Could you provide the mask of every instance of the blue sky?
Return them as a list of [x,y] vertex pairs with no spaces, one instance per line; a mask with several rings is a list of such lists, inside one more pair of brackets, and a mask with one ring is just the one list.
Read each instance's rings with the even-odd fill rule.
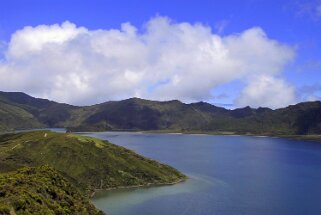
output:
[[[193,25],[197,23],[210,28],[213,34],[223,37],[240,34],[248,29],[258,27],[264,31],[268,39],[276,41],[293,49],[294,55],[291,60],[287,60],[285,64],[280,71],[273,75],[272,83],[276,77],[284,82],[295,89],[295,98],[287,103],[309,100],[320,99],[321,93],[321,1],[315,0],[308,1],[262,0],[255,0],[233,1],[229,0],[219,1],[202,0],[194,1],[173,0],[151,1],[145,0],[137,1],[127,1],[123,0],[115,1],[103,1],[93,0],[89,1],[59,0],[52,1],[48,0],[2,0],[0,10],[0,37],[3,61],[7,64],[9,60],[5,57],[10,45],[10,40],[17,30],[22,29],[26,26],[31,26],[61,24],[67,20],[79,27],[84,27],[91,32],[100,29],[119,29],[121,24],[128,22],[137,28],[138,32],[144,32],[148,21],[158,16],[169,18],[174,23],[189,23]],[[178,94],[178,98],[186,101],[205,100],[215,103],[234,104],[235,106],[244,105],[249,101],[249,105],[258,106],[260,101],[256,102],[249,100],[237,104],[239,93],[249,84],[240,78],[236,78],[214,85],[210,91],[211,96],[202,96],[196,95],[191,99]],[[55,94],[43,90],[39,86],[39,94],[35,89],[29,90],[16,84],[12,86],[7,86],[0,90],[25,90],[31,94],[56,99]],[[76,103],[94,103],[104,99],[120,99],[133,94],[125,93],[118,97],[104,96],[97,100],[72,101],[67,98],[61,101]],[[162,99],[172,98],[159,96],[141,96],[149,98]],[[274,105],[274,102],[270,107],[277,107],[287,104]],[[147,86],[148,90],[153,87]],[[6,79],[3,75],[1,79]]]

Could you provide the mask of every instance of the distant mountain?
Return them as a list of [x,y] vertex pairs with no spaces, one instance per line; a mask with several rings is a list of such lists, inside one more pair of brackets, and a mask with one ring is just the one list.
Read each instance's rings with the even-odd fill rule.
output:
[[23,93],[10,93],[0,92],[0,130],[6,130],[22,128],[55,127],[65,127],[72,131],[95,131],[118,130],[130,130],[134,131],[145,130],[171,131],[182,132],[230,132],[240,134],[283,135],[304,134],[321,134],[321,101],[299,103],[283,108],[274,110],[267,108],[261,108],[255,109],[248,107],[230,110],[207,103],[203,102],[188,104],[183,103],[177,100],[162,102],[133,98],[121,101],[112,101],[90,106],[80,107],[58,103],[49,100],[33,98]]
[[0,130],[9,130],[23,128],[31,128],[52,127],[63,126],[66,119],[71,117],[70,111],[76,108],[76,107],[69,105],[55,102],[44,99],[35,98],[28,95],[24,93],[16,92],[0,92]]

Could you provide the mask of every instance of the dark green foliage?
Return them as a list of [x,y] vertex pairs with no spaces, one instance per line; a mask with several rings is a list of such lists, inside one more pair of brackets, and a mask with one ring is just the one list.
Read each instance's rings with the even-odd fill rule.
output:
[[133,131],[144,130],[172,131],[181,132],[230,132],[240,134],[278,135],[311,134],[321,134],[321,102],[306,102],[275,110],[267,108],[261,108],[255,109],[248,107],[231,110],[224,109],[204,102],[185,104],[175,100],[173,101],[161,102],[133,98],[117,102],[108,102],[96,105],[84,107],[78,107],[54,102],[42,99],[37,99],[22,93],[8,93],[0,92],[0,131],[22,128],[57,127],[64,127],[71,131],[95,131],[118,130],[129,130]]
[[55,102],[44,99],[35,98],[23,93],[15,92],[0,92],[0,131],[5,131],[17,129],[24,129],[50,127],[63,127],[64,122],[71,116],[70,112],[76,107],[69,105]]
[[[157,129],[157,121],[159,117],[159,113],[154,110],[144,106],[141,106],[134,102],[130,102],[129,100],[125,100],[120,106],[117,102],[112,102],[105,104],[109,108],[105,108],[90,116],[85,120],[85,124],[94,124],[100,121],[105,121],[112,125],[116,123],[116,124],[120,124],[121,127],[125,129]],[[146,117],[141,117],[144,116]]]
[[167,165],[161,164],[157,162],[143,157],[127,149],[98,139],[70,134],[57,133],[46,131],[34,131],[28,132],[5,134],[0,136],[0,172],[5,172],[15,170],[22,167],[29,166],[49,165],[61,172],[71,183],[80,188],[83,193],[88,194],[92,193],[96,189],[105,189],[126,186],[133,186],[155,184],[164,184],[178,182],[186,177]]
[[77,189],[65,179],[62,175],[52,168],[48,166],[39,166],[41,167],[33,168],[25,167],[13,172],[5,173],[0,174],[0,214],[8,215],[11,214],[54,214],[85,214],[90,214],[92,215],[105,214],[94,207],[87,198],[83,197]]

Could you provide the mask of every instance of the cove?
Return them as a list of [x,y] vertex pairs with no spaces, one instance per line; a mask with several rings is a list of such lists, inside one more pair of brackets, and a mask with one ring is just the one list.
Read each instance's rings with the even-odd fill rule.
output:
[[94,197],[93,202],[97,207],[111,215],[154,214],[158,215],[169,214],[195,214],[199,215],[216,214],[228,215],[241,214],[265,215],[276,214],[321,214],[321,144],[316,142],[298,141],[278,138],[262,137],[234,136],[197,135],[179,134],[156,134],[117,132],[103,132],[101,133],[89,133],[83,134],[107,140],[118,145],[131,149],[140,154],[170,165],[188,175],[190,179],[185,182],[174,185],[142,188],[121,189],[104,192],[100,192]]

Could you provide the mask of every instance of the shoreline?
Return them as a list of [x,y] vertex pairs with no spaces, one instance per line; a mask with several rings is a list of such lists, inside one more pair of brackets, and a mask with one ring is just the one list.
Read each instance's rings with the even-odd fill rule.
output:
[[189,178],[190,177],[186,177],[176,181],[167,183],[150,183],[143,185],[138,185],[122,186],[110,188],[102,189],[96,189],[89,195],[89,199],[93,199],[95,196],[97,192],[106,192],[116,190],[128,189],[135,188],[146,188],[162,186],[169,186],[184,182],[188,180]]
[[170,132],[172,131],[141,131],[141,133],[146,133],[163,134],[180,134],[199,135],[204,135],[223,136],[244,136],[262,138],[281,138],[294,140],[298,140],[316,142],[321,142],[321,135],[314,134],[312,135],[276,135],[270,134],[272,135],[264,134],[255,134],[249,133],[241,134],[230,132],[208,132],[194,131],[190,131],[178,133],[177,133],[177,131]]
[[321,142],[321,133],[320,135],[316,134],[306,135],[290,135],[282,134],[284,135],[264,134],[259,134],[247,133],[241,134],[233,132],[229,132],[221,131],[223,132],[207,131],[188,131],[166,130],[143,130],[139,131],[119,130],[108,130],[110,131],[82,132],[71,132],[73,133],[80,134],[93,133],[114,132],[123,132],[137,134],[161,134],[182,135],[186,134],[193,135],[203,135],[224,136],[244,136],[262,138],[282,138],[294,140],[298,140],[314,142]]
[[[170,130],[117,130],[95,131],[71,131],[71,132],[64,128],[36,128],[34,129],[27,129],[23,130],[23,129],[19,130],[5,131],[0,132],[0,135],[9,133],[13,133],[26,131],[41,130],[64,129],[65,129],[66,134],[67,133],[83,134],[84,135],[88,133],[93,133],[116,132],[120,132],[136,134],[164,134],[181,135],[185,134],[194,135],[202,135],[225,136],[245,136],[262,138],[266,137],[273,138],[282,138],[294,140],[298,140],[316,142],[321,142],[321,134],[300,135],[290,134],[291,135],[285,134],[265,134],[267,133],[259,134],[254,134],[249,132],[247,133],[240,133],[228,131],[192,131]],[[56,132],[58,131],[53,131]]]

